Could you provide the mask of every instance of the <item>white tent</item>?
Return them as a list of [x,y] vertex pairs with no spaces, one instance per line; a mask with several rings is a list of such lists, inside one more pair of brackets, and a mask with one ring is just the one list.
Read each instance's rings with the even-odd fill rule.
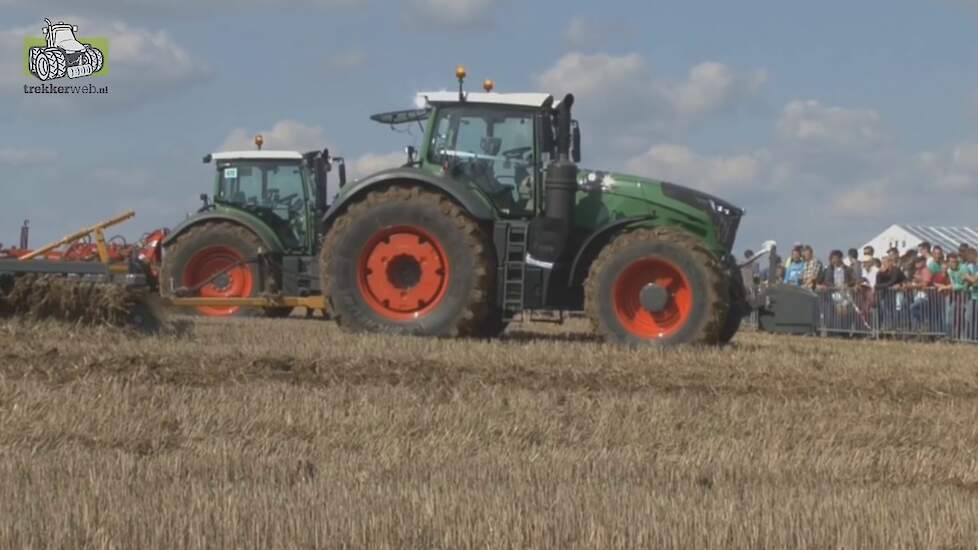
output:
[[864,245],[873,247],[876,255],[881,258],[890,247],[896,247],[902,254],[908,250],[912,249],[925,240],[932,245],[939,245],[946,251],[956,251],[961,243],[966,243],[973,247],[978,247],[978,227],[949,227],[906,225],[895,224],[885,230]]

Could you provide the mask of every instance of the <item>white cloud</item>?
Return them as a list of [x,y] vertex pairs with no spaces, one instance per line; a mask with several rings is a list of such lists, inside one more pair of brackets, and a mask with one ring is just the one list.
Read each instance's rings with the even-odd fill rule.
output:
[[764,70],[742,74],[721,63],[705,62],[692,67],[687,75],[679,80],[653,75],[644,57],[636,53],[618,55],[572,52],[565,55],[536,78],[540,89],[559,95],[570,91],[579,99],[577,110],[587,122],[615,139],[617,145],[647,143],[650,138],[660,138],[698,122],[716,112],[731,109],[756,94],[767,78]]
[[631,27],[624,23],[616,21],[608,21],[596,20],[592,18],[575,17],[570,20],[565,28],[563,35],[565,42],[571,47],[577,49],[589,49],[602,48],[619,39],[631,37],[632,31]]
[[881,124],[881,117],[877,111],[869,109],[856,109],[826,106],[815,100],[793,100],[786,105],[777,124],[778,135],[784,140],[811,146],[816,145],[836,148],[869,147],[880,144],[885,137]]
[[322,149],[328,146],[329,142],[321,126],[309,126],[293,120],[285,119],[275,123],[271,129],[255,131],[250,131],[244,128],[237,128],[232,130],[218,149],[219,151],[248,150],[254,149],[254,138],[256,134],[261,134],[264,141],[263,147],[268,150],[294,150],[302,152]]
[[762,183],[760,179],[764,163],[764,156],[763,152],[722,156],[708,156],[699,154],[685,146],[673,144],[657,144],[644,153],[629,160],[626,164],[627,169],[634,173],[683,184],[712,192],[721,192],[731,187],[758,186]]
[[350,172],[349,177],[354,178],[360,178],[387,169],[401,166],[405,163],[407,158],[404,152],[397,151],[385,154],[369,153],[363,155],[353,160],[350,164]]
[[423,19],[429,19],[438,24],[452,25],[456,28],[468,29],[491,22],[489,10],[500,3],[495,0],[415,0],[414,6],[418,13],[416,15]]
[[704,62],[693,67],[685,81],[675,84],[665,84],[666,95],[676,111],[683,114],[696,116],[719,110],[743,98],[754,94],[767,81],[767,72],[759,69],[747,75],[738,75],[728,66],[714,62]]
[[558,94],[570,92],[581,98],[596,99],[600,96],[606,97],[627,90],[635,90],[649,83],[650,77],[643,57],[636,53],[620,56],[604,54],[587,54],[572,52],[561,57],[553,66],[542,73],[537,79],[541,89]]
[[15,168],[45,164],[54,160],[58,157],[53,151],[41,149],[1,148],[0,149],[0,166],[11,167]]
[[[78,36],[103,36],[108,38],[110,46],[108,54],[108,75],[70,81],[66,78],[50,82],[57,85],[90,84],[110,87],[107,95],[46,94],[42,96],[23,93],[21,84],[37,85],[40,81],[24,74],[21,55],[10,55],[0,58],[0,94],[15,94],[27,107],[42,112],[53,109],[60,113],[67,110],[78,113],[79,107],[84,107],[83,111],[120,109],[180,90],[211,75],[206,64],[193,56],[164,31],[132,26],[122,21],[104,21],[75,16],[61,18],[79,26]],[[40,23],[0,31],[0,51],[21,52],[24,36],[40,36]]]
[[952,145],[936,152],[930,151],[919,153],[914,160],[915,175],[919,184],[935,190],[974,196],[978,195],[978,143],[972,142],[967,142]]

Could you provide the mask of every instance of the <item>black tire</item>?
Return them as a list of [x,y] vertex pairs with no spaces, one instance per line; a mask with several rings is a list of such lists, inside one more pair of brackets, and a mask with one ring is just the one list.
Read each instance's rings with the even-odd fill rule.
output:
[[98,72],[102,67],[104,63],[104,57],[101,51],[97,48],[90,46],[88,46],[86,53],[87,53],[89,62],[93,68],[93,74]]
[[50,72],[48,79],[56,79],[65,76],[67,69],[67,61],[64,52],[59,49],[49,49],[42,53],[48,61]]
[[[591,266],[585,285],[585,311],[596,331],[608,340],[624,344],[663,347],[686,343],[718,344],[728,311],[729,282],[720,262],[698,239],[678,228],[638,228],[619,235],[602,250]],[[635,288],[634,274],[651,277],[645,266],[660,266],[678,276],[669,278],[674,286],[669,287],[667,306],[662,314],[652,315],[634,308],[639,291],[630,292]],[[655,323],[643,323],[652,318]]]
[[743,318],[738,314],[732,311],[728,311],[726,318],[718,336],[718,343],[723,344],[729,343],[734,337],[739,330],[741,326]]
[[40,52],[35,59],[34,68],[34,73],[37,78],[42,81],[49,80],[52,76],[50,62],[44,52]]
[[[216,249],[226,249],[232,258],[251,260],[256,259],[263,242],[253,233],[240,225],[227,222],[211,222],[192,227],[177,237],[175,241],[166,248],[160,272],[160,288],[163,296],[173,296],[177,289],[190,286],[207,278],[207,270],[198,270],[194,265],[188,273],[193,261],[201,262],[201,255],[211,254]],[[207,316],[259,316],[282,317],[282,310],[291,308],[239,308],[199,308],[188,311]],[[250,261],[242,264],[238,274],[243,279],[250,276],[250,284],[231,294],[242,297],[257,297],[265,290],[259,287],[260,278],[258,261]],[[227,280],[219,279],[214,288],[233,288],[242,282],[235,280],[233,274]],[[266,273],[266,278],[275,275]]]
[[493,307],[490,312],[485,321],[477,330],[476,335],[481,338],[492,339],[499,338],[509,325],[509,322],[504,320],[502,308]]
[[[323,291],[328,303],[330,315],[343,327],[348,330],[438,336],[476,336],[489,319],[491,291],[495,282],[495,271],[491,243],[477,222],[446,196],[417,187],[393,186],[383,190],[373,191],[352,205],[333,224],[324,241],[320,258]],[[383,306],[365,281],[374,272],[366,265],[381,243],[389,243],[391,237],[381,238],[397,228],[424,233],[418,239],[419,246],[439,248],[442,269],[438,281],[439,297],[418,304],[417,312],[400,315]],[[402,288],[411,291],[424,281],[420,279],[413,285],[405,284]],[[390,279],[391,261],[385,276]],[[409,262],[414,258],[403,256]]]

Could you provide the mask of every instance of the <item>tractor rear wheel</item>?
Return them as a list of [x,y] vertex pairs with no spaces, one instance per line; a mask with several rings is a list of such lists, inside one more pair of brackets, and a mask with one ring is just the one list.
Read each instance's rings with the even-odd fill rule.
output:
[[603,249],[591,266],[585,285],[585,310],[597,332],[612,341],[632,345],[666,346],[689,343],[715,344],[720,342],[728,310],[729,283],[720,263],[696,238],[679,229],[665,227],[638,229],[621,234]]
[[[194,289],[200,287],[192,296],[210,298],[234,298],[257,297],[263,292],[257,258],[262,243],[254,233],[237,224],[217,222],[202,224],[191,228],[182,234],[167,248],[162,264],[160,275],[161,288],[164,294],[171,296],[179,288]],[[205,316],[217,317],[266,315],[272,317],[282,317],[291,312],[291,308],[273,308],[266,310],[233,306],[211,306],[195,308],[196,313]]]
[[490,299],[495,273],[491,244],[479,224],[446,196],[416,187],[393,186],[384,190],[371,192],[340,216],[327,234],[321,253],[322,286],[332,318],[349,330],[439,336],[462,336],[477,335],[490,317]]

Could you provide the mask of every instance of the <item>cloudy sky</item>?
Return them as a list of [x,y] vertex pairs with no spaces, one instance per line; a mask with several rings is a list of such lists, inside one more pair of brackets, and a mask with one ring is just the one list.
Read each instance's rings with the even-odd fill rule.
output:
[[[732,200],[749,211],[736,246],[743,248],[767,239],[812,242],[823,253],[827,248],[859,245],[891,223],[978,225],[978,0],[782,1],[711,2],[455,0],[172,0],[91,0],[87,2],[0,0],[0,242],[13,243],[23,218],[31,218],[35,245],[131,207],[139,216],[119,230],[132,238],[156,226],[173,226],[198,205],[198,193],[210,191],[212,167],[201,163],[202,154],[227,147],[247,147],[256,131],[264,133],[268,148],[314,149],[326,145],[351,160],[352,173],[365,173],[402,160],[402,146],[417,143],[417,134],[399,134],[367,120],[372,112],[409,107],[416,91],[451,87],[454,65],[466,64],[474,87],[484,76],[496,79],[499,91],[574,92],[585,139],[585,166],[618,169],[698,187]],[[22,74],[21,47],[25,35],[39,36],[43,17],[79,24],[81,34],[110,38],[110,75],[77,81],[110,86],[108,96],[30,95],[22,87],[37,82]]]

